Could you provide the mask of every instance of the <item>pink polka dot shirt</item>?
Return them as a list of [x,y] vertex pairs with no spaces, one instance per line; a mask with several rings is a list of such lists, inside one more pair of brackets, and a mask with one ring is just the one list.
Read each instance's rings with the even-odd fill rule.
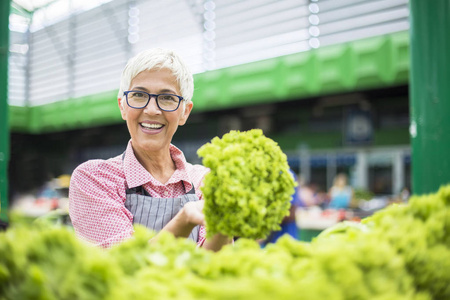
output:
[[[133,216],[125,206],[126,194],[126,188],[131,188],[143,186],[152,197],[169,198],[181,196],[191,189],[193,183],[197,197],[202,200],[200,186],[204,177],[208,171],[206,167],[199,165],[193,165],[187,162],[182,151],[170,144],[170,154],[177,168],[167,183],[163,184],[157,180],[139,163],[134,154],[130,140],[128,144],[124,158],[120,155],[107,160],[90,160],[78,166],[72,174],[69,192],[69,214],[76,233],[79,238],[95,245],[105,248],[111,247],[133,236]],[[201,226],[197,243],[200,247],[205,241],[205,228]]]

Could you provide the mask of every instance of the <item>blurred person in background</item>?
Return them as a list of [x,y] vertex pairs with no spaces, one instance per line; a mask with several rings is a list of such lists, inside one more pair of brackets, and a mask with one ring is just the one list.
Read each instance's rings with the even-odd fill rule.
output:
[[302,180],[301,178],[299,181],[299,197],[301,200],[302,205],[306,207],[318,206],[321,204],[318,198],[318,191],[317,193],[318,188],[316,184],[312,183],[305,184]]
[[409,202],[408,201],[410,197],[411,193],[408,187],[405,187],[401,190],[400,195],[401,201],[405,202]]
[[337,209],[345,209],[349,207],[353,196],[353,189],[348,184],[347,174],[342,173],[338,173],[334,179],[333,185],[330,189],[328,194],[330,200],[328,208]]
[[[182,151],[170,143],[178,127],[185,125],[193,106],[192,98],[194,89],[193,77],[182,59],[173,51],[158,48],[144,51],[129,60],[122,73],[118,99],[118,103],[122,117],[126,122],[131,138],[124,153],[107,160],[90,160],[78,166],[72,174],[69,192],[70,206],[69,211],[71,220],[78,237],[95,245],[107,248],[133,236],[133,224],[141,224],[157,232],[164,231],[170,232],[177,237],[189,238],[206,249],[217,250],[231,241],[228,237],[218,234],[210,239],[206,239],[202,194],[199,188],[208,169],[200,165],[193,165],[187,162]],[[157,234],[152,240],[158,240]]]

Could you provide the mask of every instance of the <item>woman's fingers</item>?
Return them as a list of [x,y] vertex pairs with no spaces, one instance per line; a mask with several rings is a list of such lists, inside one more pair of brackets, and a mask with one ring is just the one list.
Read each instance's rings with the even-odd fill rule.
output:
[[201,201],[193,201],[186,203],[184,207],[185,213],[187,220],[188,223],[199,225],[205,225],[205,220],[203,212],[204,200],[199,200]]

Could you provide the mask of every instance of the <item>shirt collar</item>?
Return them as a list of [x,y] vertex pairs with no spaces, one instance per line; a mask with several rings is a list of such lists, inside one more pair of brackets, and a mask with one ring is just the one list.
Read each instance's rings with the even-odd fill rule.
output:
[[125,177],[128,188],[132,188],[140,186],[152,180],[152,176],[139,162],[135,156],[132,146],[132,141],[130,140],[127,147],[123,161],[123,165]]
[[[130,140],[127,147],[123,161],[123,168],[128,188],[138,187],[150,182],[160,185],[163,185],[156,180],[140,163],[135,156],[132,146],[132,141]],[[171,184],[176,183],[182,180],[185,182],[185,186],[188,191],[191,187],[191,180],[187,170],[187,163],[183,152],[172,144],[170,144],[169,150],[176,167],[176,169],[174,173],[166,184]]]
[[187,163],[184,155],[182,151],[175,146],[171,144],[170,145],[170,152],[172,159],[175,163],[176,169],[174,173],[169,180],[168,183],[175,183],[182,180],[185,181],[185,186],[187,190],[189,190],[191,186],[192,181],[187,170]]

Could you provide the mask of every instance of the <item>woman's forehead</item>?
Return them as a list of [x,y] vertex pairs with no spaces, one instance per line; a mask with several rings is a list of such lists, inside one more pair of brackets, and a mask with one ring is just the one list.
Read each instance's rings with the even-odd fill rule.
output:
[[172,88],[179,90],[179,86],[176,77],[171,70],[165,68],[163,69],[158,69],[146,70],[142,71],[135,76],[131,81],[130,86],[142,85],[149,86],[169,86]]

